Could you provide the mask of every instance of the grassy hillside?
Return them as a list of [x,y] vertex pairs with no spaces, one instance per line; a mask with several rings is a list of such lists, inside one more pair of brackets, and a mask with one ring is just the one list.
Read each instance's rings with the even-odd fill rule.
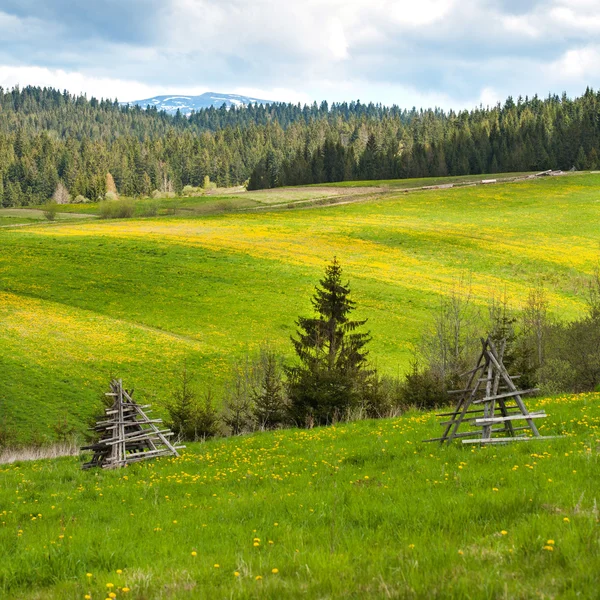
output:
[[[78,221],[0,228],[0,368],[0,411],[19,422],[23,440],[35,433],[52,435],[52,425],[63,416],[80,427],[111,375],[117,375],[159,406],[184,358],[197,375],[199,387],[220,386],[232,361],[266,341],[289,357],[295,318],[310,311],[309,297],[326,264],[336,254],[350,279],[361,317],[368,318],[373,337],[372,357],[381,369],[394,374],[407,368],[413,345],[430,319],[441,295],[449,293],[461,277],[470,278],[475,299],[482,303],[493,294],[505,293],[517,305],[534,282],[541,279],[548,288],[553,313],[567,318],[582,311],[581,282],[593,269],[599,257],[600,175],[591,174],[491,186],[400,193],[390,190],[371,194],[371,201],[302,210],[222,214],[214,216],[175,216],[115,221]],[[294,199],[311,197],[312,192],[294,189]]]
[[112,472],[81,472],[78,458],[0,466],[0,596],[13,599],[103,599],[113,592],[117,598],[361,598],[595,598],[600,568],[600,533],[598,505],[598,478],[600,439],[600,394],[532,400],[531,408],[543,407],[550,415],[541,426],[543,434],[565,434],[564,438],[494,447],[474,448],[456,444],[447,448],[419,442],[440,430],[434,415],[413,413],[398,419],[364,422],[314,430],[287,430],[191,445],[179,459],[164,459]]

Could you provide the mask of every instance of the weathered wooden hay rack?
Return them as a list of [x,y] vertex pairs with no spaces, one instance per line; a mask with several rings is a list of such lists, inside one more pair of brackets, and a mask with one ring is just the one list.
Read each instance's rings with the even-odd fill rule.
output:
[[92,450],[94,454],[90,462],[83,464],[83,469],[98,467],[109,469],[123,467],[130,463],[161,456],[178,456],[177,450],[185,446],[175,446],[167,439],[174,434],[168,429],[160,429],[156,426],[163,420],[148,418],[149,405],[139,405],[132,399],[133,391],[129,392],[123,388],[122,380],[113,380],[110,384],[110,391],[106,395],[114,399],[112,405],[105,409],[105,413],[95,425],[94,430],[101,438],[96,442],[80,449],[85,450]]
[[[521,397],[539,390],[535,389],[519,390],[513,381],[520,376],[510,376],[502,360],[507,342],[503,341],[499,353],[490,337],[486,340],[482,340],[482,350],[474,370],[464,374],[469,376],[466,388],[449,393],[459,394],[460,398],[454,411],[437,415],[448,419],[439,424],[445,427],[443,436],[423,441],[444,443],[459,439],[465,444],[479,443],[484,444],[503,443],[536,439],[548,439],[556,436],[541,436],[533,420],[547,417],[544,411],[530,413]],[[472,428],[466,431],[459,431],[463,426]],[[518,425],[517,421],[525,421],[526,425]]]

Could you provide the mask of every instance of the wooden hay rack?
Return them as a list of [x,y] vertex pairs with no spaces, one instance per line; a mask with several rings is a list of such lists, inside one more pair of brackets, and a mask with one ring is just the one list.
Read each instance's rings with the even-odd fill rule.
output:
[[[482,351],[474,369],[464,374],[470,376],[465,389],[449,392],[460,396],[458,403],[453,411],[436,415],[447,419],[439,424],[445,427],[443,436],[423,441],[430,442],[438,441],[442,444],[460,438],[463,444],[495,444],[536,439],[550,439],[558,436],[541,436],[534,420],[547,417],[545,411],[529,412],[522,398],[525,395],[536,392],[538,388],[519,390],[513,381],[520,376],[510,376],[503,362],[506,341],[503,342],[499,353],[491,337],[486,340],[482,339]],[[458,431],[467,426],[474,428],[466,431]]]
[[162,423],[162,419],[153,419],[148,416],[150,405],[139,405],[132,399],[133,391],[128,391],[123,388],[122,380],[111,380],[110,391],[106,395],[114,399],[113,403],[105,409],[105,413],[97,422],[93,430],[101,436],[98,441],[90,445],[82,447],[81,450],[92,450],[94,454],[91,460],[83,465],[83,469],[98,467],[109,469],[124,467],[131,463],[162,456],[179,456],[177,451],[185,446],[174,446],[168,439],[174,434],[168,429],[159,429],[157,425]]

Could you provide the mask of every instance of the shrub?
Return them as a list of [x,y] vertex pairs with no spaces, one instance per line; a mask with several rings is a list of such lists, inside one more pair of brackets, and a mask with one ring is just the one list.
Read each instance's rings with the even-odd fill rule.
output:
[[151,201],[146,201],[138,204],[139,209],[138,210],[138,214],[143,217],[150,217],[158,215],[160,206],[160,203],[156,200],[149,200]]
[[56,217],[57,211],[57,203],[53,201],[47,203],[43,208],[43,213],[45,218],[49,221],[54,221]]
[[109,191],[105,194],[104,198],[105,200],[110,201],[114,201],[118,200],[118,196],[115,192]]
[[99,203],[99,216],[104,219],[119,218],[129,218],[133,216],[135,207],[133,201],[129,199],[120,199],[122,200],[104,201]]
[[181,440],[188,441],[194,441],[196,436],[195,420],[198,408],[197,405],[196,395],[191,386],[191,377],[185,364],[180,374],[178,383],[173,392],[172,397],[166,406],[169,416],[166,424]]
[[273,351],[267,347],[263,347],[253,365],[253,382],[251,395],[253,400],[252,411],[257,424],[260,429],[271,429],[282,426],[286,422],[288,409],[283,378],[283,364],[281,358]]
[[225,398],[221,418],[231,434],[236,435],[253,430],[254,426],[252,392],[251,371],[249,362],[242,366],[234,366],[231,379],[226,383],[225,390]]
[[418,361],[414,360],[410,371],[406,374],[404,383],[402,387],[402,400],[405,407],[413,407],[422,410],[431,410],[450,403],[450,396],[448,395],[446,382],[440,378],[436,373],[427,367],[421,368]]
[[80,194],[74,199],[74,203],[81,204],[90,202],[89,199]]
[[195,439],[204,439],[217,436],[220,432],[220,418],[219,413],[214,404],[212,392],[210,388],[205,394],[201,403],[198,404],[194,420]]

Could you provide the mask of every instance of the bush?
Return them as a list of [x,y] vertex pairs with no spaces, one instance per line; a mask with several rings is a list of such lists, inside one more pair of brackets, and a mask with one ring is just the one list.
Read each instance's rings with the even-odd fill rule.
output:
[[57,211],[57,203],[53,201],[47,203],[43,208],[43,213],[45,218],[49,221],[54,221],[56,217]]
[[105,194],[104,199],[108,201],[114,201],[118,200],[118,195],[114,192],[113,192],[110,191]]
[[225,389],[225,398],[221,418],[231,434],[236,435],[254,430],[255,423],[253,413],[252,389],[251,374],[251,368],[248,362],[243,367],[235,366],[233,372],[231,379],[227,382]]
[[185,364],[179,376],[178,384],[166,406],[169,416],[166,424],[181,440],[188,441],[194,441],[196,436],[195,419],[197,411],[197,404],[196,395],[191,386],[191,378]]
[[120,199],[122,200],[104,201],[99,203],[99,216],[104,219],[121,218],[129,218],[133,216],[135,208],[132,200],[128,199]]
[[195,436],[196,439],[204,439],[217,436],[220,432],[220,417],[218,412],[214,405],[212,393],[210,389],[205,394],[202,402],[198,404],[194,420]]
[[252,398],[253,402],[252,409],[257,426],[261,429],[273,429],[281,426],[287,421],[288,406],[283,377],[283,364],[281,358],[270,349],[265,347],[260,350],[258,358],[254,361],[253,368]]
[[89,199],[80,194],[74,199],[74,203],[79,204],[88,203],[90,202]]
[[138,212],[139,216],[146,217],[150,217],[158,215],[160,206],[160,203],[156,200],[152,200],[138,203]]
[[446,405],[450,403],[450,397],[447,391],[446,382],[441,379],[429,368],[421,368],[418,362],[414,361],[410,372],[406,374],[404,383],[402,387],[402,401],[405,407],[413,407],[422,410],[432,410]]

